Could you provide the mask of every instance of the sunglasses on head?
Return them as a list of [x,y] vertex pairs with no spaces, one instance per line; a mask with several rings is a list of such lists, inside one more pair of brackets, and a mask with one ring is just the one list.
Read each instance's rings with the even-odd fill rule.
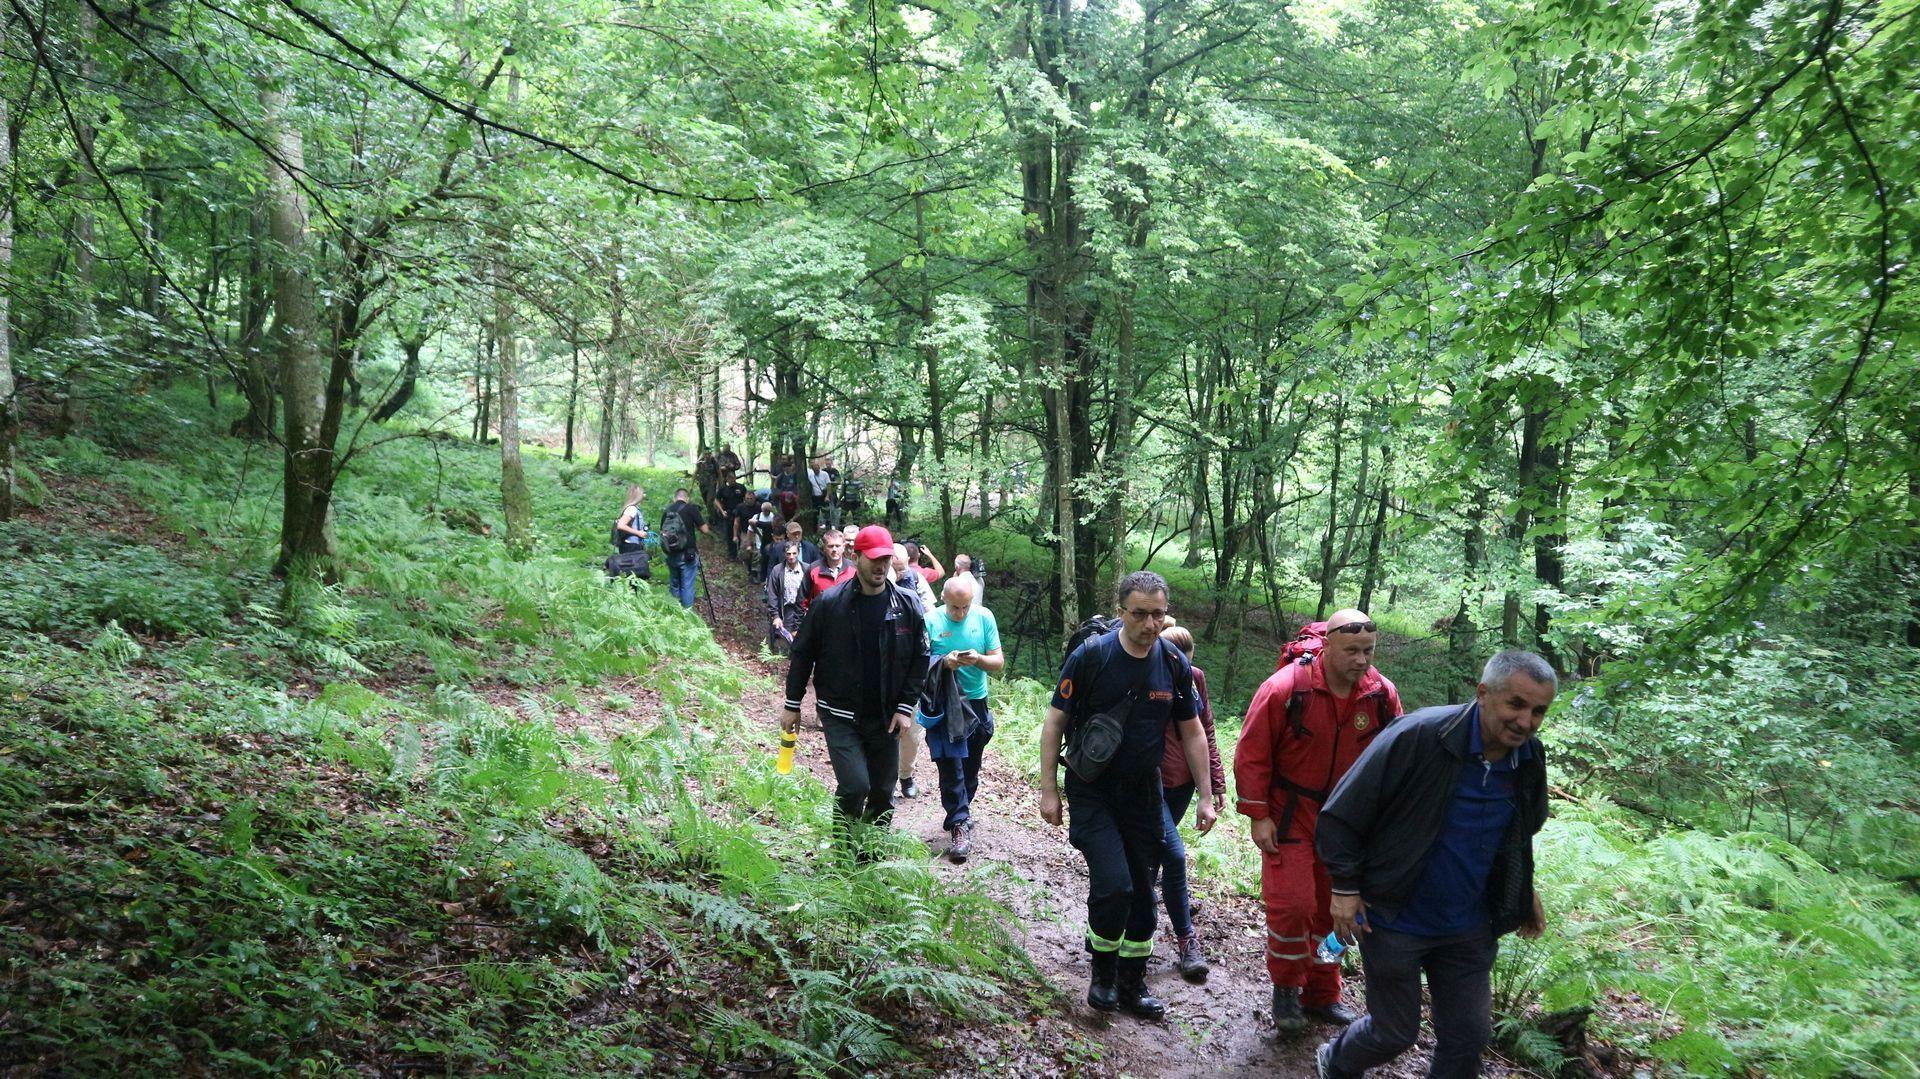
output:
[[1329,629],[1327,633],[1372,633],[1377,631],[1377,624],[1371,621],[1351,622]]

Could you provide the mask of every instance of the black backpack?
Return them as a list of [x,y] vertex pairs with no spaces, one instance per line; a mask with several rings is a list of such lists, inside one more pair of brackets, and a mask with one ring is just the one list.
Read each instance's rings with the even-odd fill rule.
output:
[[1087,619],[1068,636],[1060,665],[1064,668],[1066,662],[1079,647],[1089,639],[1110,632],[1119,627],[1120,619],[1116,616],[1093,615]]
[[682,511],[677,504],[669,507],[663,516],[661,528],[662,546],[669,555],[681,555],[692,547],[691,536]]

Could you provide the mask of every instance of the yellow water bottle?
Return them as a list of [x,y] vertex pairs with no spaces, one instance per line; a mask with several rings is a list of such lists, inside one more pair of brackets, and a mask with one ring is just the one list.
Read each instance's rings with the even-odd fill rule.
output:
[[797,742],[797,732],[782,730],[780,737],[780,745],[776,767],[778,773],[783,775],[791,773],[793,766],[795,749]]

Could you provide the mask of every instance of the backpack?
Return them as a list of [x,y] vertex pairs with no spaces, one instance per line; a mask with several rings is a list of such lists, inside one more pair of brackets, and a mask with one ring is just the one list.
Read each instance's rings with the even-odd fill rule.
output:
[[688,551],[692,545],[690,533],[682,511],[676,506],[669,506],[663,517],[661,526],[662,546],[669,555],[679,555]]
[[[632,538],[639,542],[638,537],[631,537],[620,529],[620,522],[625,519],[626,513],[624,509],[611,527],[610,534],[610,540],[616,551],[624,550],[626,539]],[[639,510],[637,502],[626,508],[634,509],[634,527],[641,531],[645,531],[644,517]]]
[[[1309,736],[1304,724],[1304,716],[1310,691],[1301,683],[1302,675],[1327,644],[1327,624],[1324,620],[1305,624],[1295,636],[1283,646],[1276,667],[1276,671],[1293,664],[1299,668],[1295,675],[1295,686],[1289,698],[1286,714],[1287,723],[1294,736],[1303,738]],[[1376,711],[1376,719],[1383,729],[1390,720]]]
[[1068,637],[1061,661],[1063,669],[1066,662],[1079,647],[1089,639],[1112,631],[1120,625],[1120,619],[1116,616],[1093,615],[1081,623]]

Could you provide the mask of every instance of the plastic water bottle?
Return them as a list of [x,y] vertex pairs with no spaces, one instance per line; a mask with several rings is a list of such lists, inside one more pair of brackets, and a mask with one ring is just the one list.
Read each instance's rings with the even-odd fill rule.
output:
[[783,775],[790,774],[793,768],[795,750],[797,743],[797,733],[790,731],[782,731],[780,739],[776,769],[778,773]]
[[1318,962],[1322,964],[1338,964],[1347,947],[1338,937],[1335,933],[1330,932],[1319,945],[1316,954]]

